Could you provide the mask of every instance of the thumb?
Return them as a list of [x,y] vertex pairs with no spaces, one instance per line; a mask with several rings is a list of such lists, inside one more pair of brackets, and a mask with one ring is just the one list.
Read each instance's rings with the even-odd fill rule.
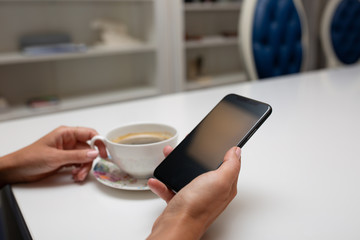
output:
[[70,164],[78,164],[87,163],[92,161],[99,155],[99,151],[98,150],[90,149],[81,149],[77,150],[61,150],[57,153],[58,155],[57,156],[58,160],[63,164],[61,165]]
[[218,170],[222,172],[226,175],[227,175],[231,178],[238,175],[240,170],[241,164],[241,149],[238,147],[232,147],[225,155],[224,160],[221,166],[220,166]]

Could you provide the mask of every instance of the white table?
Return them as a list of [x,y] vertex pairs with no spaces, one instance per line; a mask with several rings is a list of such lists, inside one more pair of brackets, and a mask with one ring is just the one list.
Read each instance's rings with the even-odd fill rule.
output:
[[[234,85],[152,98],[61,113],[0,123],[0,137],[1,155],[18,149],[34,141],[59,125],[86,126],[93,127],[103,134],[115,126],[128,123],[141,121],[160,122],[174,125],[180,132],[180,139],[185,136],[225,94],[232,92],[266,102],[273,106],[273,113],[268,120],[244,147],[242,155],[242,167],[239,180],[237,196],[230,205],[205,234],[204,239],[353,239],[360,239],[360,90],[360,66],[283,77],[272,80]],[[153,223],[166,204],[149,191],[137,192],[112,189],[101,184],[92,176],[83,184],[74,184],[69,174],[60,174],[37,183],[12,186],[13,192],[32,237],[37,240],[62,239],[144,239],[150,232]]]

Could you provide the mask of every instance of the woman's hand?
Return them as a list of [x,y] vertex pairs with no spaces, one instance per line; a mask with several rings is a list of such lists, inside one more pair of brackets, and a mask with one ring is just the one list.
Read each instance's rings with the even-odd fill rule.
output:
[[[208,172],[197,177],[177,193],[176,195],[162,183],[155,179],[149,179],[148,184],[153,192],[165,200],[168,204],[164,211],[154,224],[152,232],[149,238],[160,239],[196,239],[200,238],[213,221],[218,217],[237,194],[237,182],[240,169],[240,160],[241,150],[237,147],[233,147],[225,155],[223,164],[216,170]],[[164,149],[164,154],[167,155],[173,150],[169,147]]]
[[87,176],[91,168],[93,160],[99,155],[99,151],[101,156],[106,156],[105,146],[99,142],[98,146],[98,150],[92,150],[86,142],[98,134],[94,129],[82,127],[68,127],[62,126],[54,130],[27,147],[0,158],[0,184],[36,181],[53,174],[63,167],[72,166],[76,166],[72,173],[75,181],[83,181]]

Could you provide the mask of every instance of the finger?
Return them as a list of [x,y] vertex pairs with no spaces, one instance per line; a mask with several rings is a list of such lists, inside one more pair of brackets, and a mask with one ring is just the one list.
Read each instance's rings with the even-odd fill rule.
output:
[[225,176],[232,179],[236,179],[239,173],[241,165],[241,149],[238,147],[232,147],[225,155],[224,160],[222,164],[217,171],[222,172],[224,176]]
[[89,149],[84,149],[80,150],[59,150],[54,153],[55,155],[55,159],[61,166],[69,164],[80,164],[92,162],[99,154],[99,150]]
[[154,193],[167,202],[167,203],[174,197],[175,193],[174,193],[169,189],[167,188],[165,184],[164,184],[158,180],[153,178],[150,178],[148,181],[148,185],[153,193]]
[[71,127],[71,131],[72,129],[76,140],[81,142],[85,142],[89,140],[95,136],[98,135],[98,132],[95,130],[91,128],[81,127]]
[[166,158],[173,150],[174,149],[170,146],[165,146],[163,150],[163,153]]
[[73,169],[72,174],[73,179],[75,182],[79,182],[81,181],[79,175],[79,173],[81,169],[80,167],[77,167]]
[[90,147],[87,143],[81,142],[77,142],[76,145],[69,149],[69,150],[80,149],[90,149]]
[[72,170],[72,174],[73,176],[77,175],[80,171],[81,169],[81,165],[77,165],[79,164],[75,165],[71,165],[75,168],[73,169]]
[[[86,143],[81,142],[77,142],[75,146],[71,146],[70,148],[64,148],[64,150],[77,150],[86,149],[91,150],[91,147]],[[107,158],[107,152],[104,143],[103,143],[100,141],[98,141],[97,146],[97,150],[99,151],[99,155],[103,158]]]
[[[95,145],[97,148],[99,152],[99,155],[103,158],[107,158],[107,153],[105,145],[102,141],[95,141]],[[74,148],[75,149],[90,149],[90,147],[87,143],[79,142],[78,142]]]
[[62,126],[54,130],[59,137],[59,140],[57,144],[58,148],[71,149],[73,149],[77,144],[81,143],[85,143],[93,137],[97,135],[98,135],[97,131],[93,129],[84,127],[72,127]]
[[79,167],[75,174],[73,174],[73,178],[76,182],[80,182],[85,180],[88,175],[89,171],[90,172],[92,165],[92,163],[91,162],[83,164],[80,168]]

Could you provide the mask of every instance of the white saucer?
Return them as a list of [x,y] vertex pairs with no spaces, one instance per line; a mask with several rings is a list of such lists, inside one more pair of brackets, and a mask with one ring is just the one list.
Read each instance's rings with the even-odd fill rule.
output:
[[123,172],[113,163],[100,158],[98,158],[95,162],[92,172],[96,179],[101,183],[107,186],[118,189],[129,190],[148,190],[150,189],[147,184],[148,179],[139,179],[135,178],[128,174]]

